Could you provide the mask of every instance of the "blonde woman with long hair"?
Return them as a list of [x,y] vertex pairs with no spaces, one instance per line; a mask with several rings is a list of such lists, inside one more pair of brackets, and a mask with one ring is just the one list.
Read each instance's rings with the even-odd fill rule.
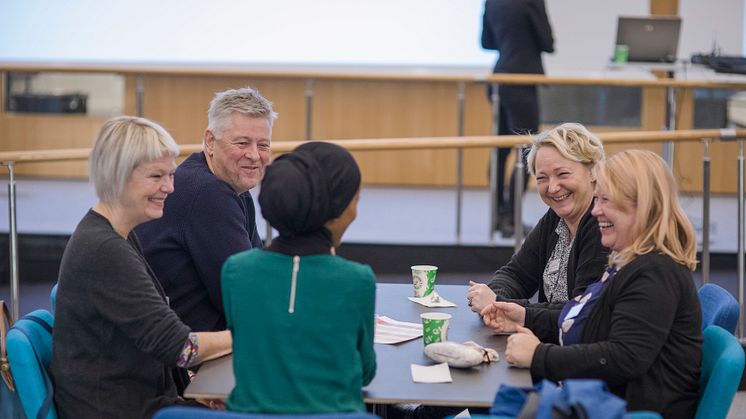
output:
[[534,379],[598,378],[604,380],[613,392],[627,400],[629,410],[656,410],[666,417],[686,418],[694,416],[698,397],[700,368],[702,356],[701,310],[691,273],[696,267],[696,238],[694,230],[679,203],[676,183],[670,170],[660,156],[648,151],[631,150],[621,152],[596,166],[594,173],[597,181],[592,214],[597,218],[603,245],[611,249],[608,267],[599,281],[589,286],[583,294],[568,302],[562,310],[524,308],[512,303],[494,303],[483,310],[485,324],[498,331],[517,332],[509,338],[506,354],[507,361],[530,369]]

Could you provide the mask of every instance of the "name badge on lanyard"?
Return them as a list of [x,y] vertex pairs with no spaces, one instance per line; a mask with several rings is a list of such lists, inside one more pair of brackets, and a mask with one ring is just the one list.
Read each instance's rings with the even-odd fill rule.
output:
[[577,301],[577,304],[570,309],[565,317],[565,321],[566,320],[572,319],[578,316],[586,304],[593,296],[593,292],[588,292],[580,296],[575,298],[574,301]]
[[571,308],[568,312],[565,318],[565,320],[574,319],[580,313],[583,308],[585,304],[585,302],[576,305]]
[[560,267],[560,262],[559,258],[551,260],[550,260],[548,264],[546,269],[548,274],[553,274],[559,271]]

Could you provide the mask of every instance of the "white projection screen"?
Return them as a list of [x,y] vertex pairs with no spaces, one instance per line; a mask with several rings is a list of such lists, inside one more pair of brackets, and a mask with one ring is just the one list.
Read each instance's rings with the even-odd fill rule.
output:
[[[0,0],[0,61],[48,62],[141,63],[337,66],[453,67],[490,69],[496,53],[480,49],[480,40],[483,0],[82,0],[57,1],[43,0]],[[545,0],[554,31],[556,53],[545,56],[547,71],[597,71],[607,64],[612,53],[617,15],[648,15],[650,0]],[[687,58],[692,52],[707,52],[716,44],[721,47],[721,53],[742,54],[744,9],[743,0],[680,0],[680,14],[683,20],[679,58]]]
[[0,0],[0,59],[26,61],[60,61],[203,63],[250,63],[273,64],[354,65],[486,66],[494,59],[493,54],[482,51],[479,45],[481,25],[482,0],[243,0],[128,0],[124,1],[92,0],[58,2],[42,0]]

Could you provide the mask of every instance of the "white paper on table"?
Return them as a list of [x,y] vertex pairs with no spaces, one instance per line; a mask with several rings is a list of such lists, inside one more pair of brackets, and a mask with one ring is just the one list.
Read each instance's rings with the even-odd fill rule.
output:
[[456,307],[456,304],[449,301],[438,295],[437,292],[433,292],[433,293],[427,296],[423,297],[408,297],[409,300],[427,307]]
[[454,419],[471,418],[470,411],[467,409],[465,409],[458,414],[454,416]]
[[448,383],[452,382],[452,379],[449,368],[447,363],[435,364],[437,365],[427,366],[419,365],[415,364],[411,364],[411,372],[414,383]]
[[423,336],[422,323],[401,322],[384,316],[375,316],[375,324],[374,343],[387,344],[394,344],[414,339]]

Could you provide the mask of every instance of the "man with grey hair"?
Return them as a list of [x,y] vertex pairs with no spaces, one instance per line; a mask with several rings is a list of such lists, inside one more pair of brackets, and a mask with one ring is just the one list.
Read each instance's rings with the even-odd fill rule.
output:
[[259,184],[269,161],[272,125],[276,116],[271,103],[254,89],[248,87],[216,93],[208,110],[208,125],[203,138],[203,151],[190,156],[176,169],[174,183],[175,190],[166,201],[163,218],[141,225],[136,231],[143,244],[145,257],[163,286],[173,309],[193,331],[218,331],[226,328],[220,285],[221,267],[228,257],[238,252],[263,246],[255,224],[255,208],[249,190]]

